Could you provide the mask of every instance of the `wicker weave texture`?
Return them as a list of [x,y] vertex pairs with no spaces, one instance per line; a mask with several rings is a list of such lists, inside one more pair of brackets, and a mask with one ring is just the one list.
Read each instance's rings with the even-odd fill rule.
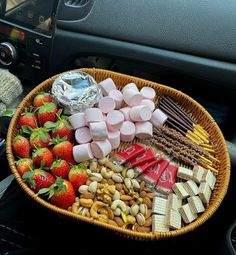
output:
[[180,91],[174,89],[163,85],[138,78],[122,74],[100,69],[79,69],[82,71],[86,72],[95,78],[96,81],[99,82],[109,77],[113,79],[119,89],[128,83],[133,82],[140,88],[144,86],[150,86],[156,90],[157,95],[164,95],[169,96],[178,102],[191,113],[195,120],[210,134],[213,145],[216,152],[216,156],[220,161],[218,169],[217,182],[211,198],[210,203],[203,214],[198,217],[194,222],[178,230],[171,231],[164,233],[160,232],[152,233],[141,233],[116,227],[85,217],[73,213],[59,208],[49,203],[38,196],[23,182],[15,166],[15,160],[12,149],[12,142],[18,131],[17,128],[17,123],[21,112],[31,104],[34,97],[39,91],[49,91],[53,82],[58,76],[57,75],[44,81],[36,87],[23,99],[10,123],[7,139],[7,157],[11,170],[22,189],[35,201],[51,211],[67,218],[90,223],[107,229],[130,238],[151,240],[164,239],[181,235],[193,230],[208,220],[215,212],[221,203],[227,191],[230,178],[230,160],[225,140],[218,126],[208,112],[199,104],[190,97]]

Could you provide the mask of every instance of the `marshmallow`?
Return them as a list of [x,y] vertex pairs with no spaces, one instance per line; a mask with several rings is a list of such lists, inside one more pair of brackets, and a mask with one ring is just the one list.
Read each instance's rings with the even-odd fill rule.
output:
[[106,124],[103,120],[102,122],[97,122],[91,123],[89,124],[90,130],[91,135],[93,140],[96,141],[104,140],[108,138],[108,132]]
[[93,155],[90,147],[90,143],[86,143],[86,144],[77,145],[73,147],[73,154],[74,160],[78,163],[82,162],[86,160],[92,159],[93,157]]
[[112,90],[113,90],[117,89],[115,84],[113,80],[110,78],[108,78],[104,80],[99,83],[100,87],[102,91],[102,93],[104,96],[108,96],[109,92]]
[[75,137],[76,141],[80,144],[84,144],[90,142],[92,138],[91,139],[90,131],[88,127],[80,127],[82,128],[78,128],[75,132]]
[[85,111],[85,119],[87,124],[91,123],[92,122],[99,122],[104,120],[103,115],[101,109],[97,108],[87,108]]
[[117,149],[119,147],[120,143],[120,133],[121,132],[117,131],[112,132],[108,131],[108,139],[111,144],[112,148],[113,149]]
[[123,87],[122,92],[124,93],[125,90],[129,89],[133,90],[137,92],[139,92],[139,90],[136,84],[134,83],[129,83]]
[[153,100],[155,98],[156,94],[155,90],[153,88],[149,87],[145,86],[147,87],[143,87],[140,91],[140,92],[143,97],[143,98]]
[[108,129],[110,130],[108,131],[115,131],[119,130],[121,126],[124,121],[124,117],[122,113],[116,110],[112,110],[114,111],[109,112],[107,115],[106,121]]
[[107,139],[103,141],[95,141],[91,143],[91,148],[93,155],[97,158],[102,158],[109,154],[111,152],[112,148],[112,147],[109,141]]
[[137,138],[141,139],[145,139],[149,138],[153,136],[153,127],[151,123],[147,121],[148,122],[139,122],[135,123],[136,135]]
[[130,117],[132,121],[147,121],[151,119],[152,113],[149,107],[148,106],[140,105],[138,106],[132,107],[130,111]]
[[74,129],[75,129],[86,126],[85,115],[85,113],[79,113],[81,112],[77,113],[76,113],[72,115],[68,118],[73,128]]
[[120,113],[121,111],[124,116],[124,120],[126,121],[130,121],[131,120],[130,117],[130,113],[131,107],[128,106],[120,109],[119,108]]
[[155,107],[155,106],[154,102],[149,99],[144,99],[141,101],[141,105],[145,105],[149,107],[152,113],[154,111]]
[[150,122],[151,120],[151,122],[155,127],[159,127],[163,125],[166,121],[168,117],[167,116],[167,115],[163,113],[160,109],[156,109],[153,113]]
[[121,141],[125,142],[129,142],[133,140],[135,136],[135,127],[134,123],[129,121],[125,121],[122,125],[120,131]]
[[123,95],[125,103],[130,106],[133,106],[140,105],[143,98],[139,91],[134,90],[130,89],[127,89],[123,91]]
[[98,106],[101,110],[103,113],[107,113],[115,109],[116,105],[116,104],[113,98],[109,97],[110,96],[106,96],[102,98],[99,101]]
[[109,97],[113,98],[115,102],[116,105],[115,109],[120,109],[123,103],[123,94],[118,90],[111,90],[109,93]]

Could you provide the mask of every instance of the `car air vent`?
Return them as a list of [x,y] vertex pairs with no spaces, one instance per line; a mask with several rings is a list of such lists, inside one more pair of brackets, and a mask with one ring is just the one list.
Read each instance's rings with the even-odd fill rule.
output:
[[67,6],[74,7],[78,7],[83,6],[89,2],[89,0],[66,0],[64,1]]

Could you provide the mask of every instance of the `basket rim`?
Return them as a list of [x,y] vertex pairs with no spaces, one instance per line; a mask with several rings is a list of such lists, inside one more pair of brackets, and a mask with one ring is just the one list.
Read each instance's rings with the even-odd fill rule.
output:
[[230,179],[230,158],[224,137],[220,129],[213,118],[205,109],[205,108],[189,96],[182,92],[173,88],[154,82],[132,76],[119,73],[102,69],[90,68],[84,68],[80,69],[69,70],[74,71],[78,70],[85,72],[90,72],[93,77],[98,73],[104,73],[109,77],[113,75],[126,78],[138,82],[144,82],[155,87],[161,87],[166,90],[173,91],[178,94],[179,94],[195,104],[206,116],[214,127],[220,138],[224,148],[226,171],[225,176],[221,183],[222,187],[220,193],[215,200],[214,203],[209,206],[206,211],[202,214],[193,222],[177,230],[172,230],[168,232],[158,232],[142,233],[135,231],[124,229],[100,222],[96,220],[75,214],[69,211],[56,207],[35,194],[23,181],[15,166],[12,148],[12,141],[14,136],[13,132],[16,126],[19,115],[32,96],[36,94],[45,84],[50,84],[51,87],[53,81],[59,76],[66,72],[55,75],[37,85],[34,89],[30,91],[18,106],[16,111],[10,123],[7,136],[6,151],[8,162],[11,170],[16,180],[25,193],[31,197],[32,199],[48,209],[58,214],[68,217],[72,219],[79,220],[99,226],[103,227],[112,231],[115,231],[125,236],[137,239],[152,240],[158,240],[178,236],[194,230],[209,219],[213,215],[220,205],[225,196],[226,195]]

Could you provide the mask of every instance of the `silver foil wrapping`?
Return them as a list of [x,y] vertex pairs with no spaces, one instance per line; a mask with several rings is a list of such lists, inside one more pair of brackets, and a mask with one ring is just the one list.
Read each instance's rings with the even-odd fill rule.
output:
[[86,108],[94,106],[102,97],[102,93],[99,87],[93,77],[86,73],[79,71],[69,71],[59,76],[54,82],[52,86],[52,90],[51,91],[54,96],[56,100],[65,110],[65,114],[72,114],[76,112],[83,112]]

